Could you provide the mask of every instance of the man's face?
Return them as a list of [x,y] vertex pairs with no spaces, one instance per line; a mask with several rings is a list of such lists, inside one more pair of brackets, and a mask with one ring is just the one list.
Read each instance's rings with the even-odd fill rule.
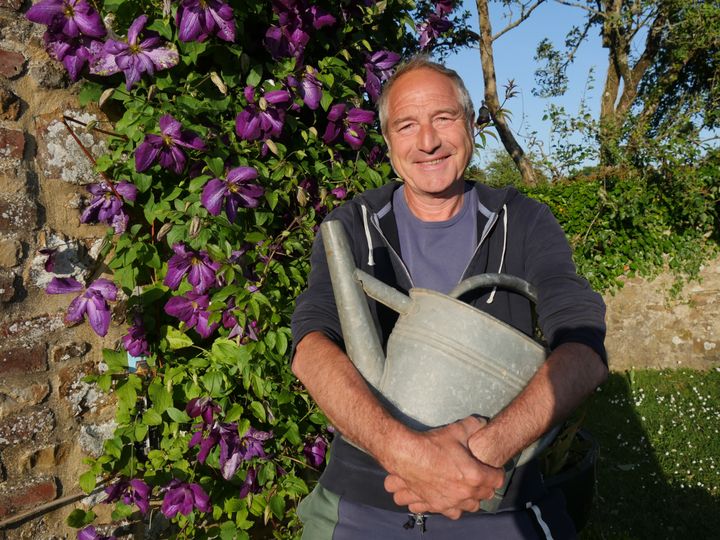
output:
[[387,123],[385,138],[390,151],[390,159],[395,170],[415,196],[422,199],[453,196],[458,192],[457,188],[473,151],[473,141],[469,132],[457,90],[449,78],[435,71],[423,68],[408,72],[395,81],[388,96]]

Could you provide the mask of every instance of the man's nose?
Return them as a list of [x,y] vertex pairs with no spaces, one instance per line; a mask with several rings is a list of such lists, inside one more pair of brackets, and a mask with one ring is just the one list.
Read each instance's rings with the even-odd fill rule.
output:
[[427,153],[431,153],[437,149],[441,144],[441,140],[437,131],[433,125],[430,123],[428,124],[422,124],[421,123],[417,141],[418,149]]

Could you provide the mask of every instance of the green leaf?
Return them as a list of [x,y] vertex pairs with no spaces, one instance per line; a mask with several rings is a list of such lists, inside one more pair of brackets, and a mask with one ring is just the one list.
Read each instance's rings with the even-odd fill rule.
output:
[[150,426],[160,425],[163,421],[161,416],[158,412],[153,409],[148,409],[143,413],[142,422]]
[[85,511],[79,508],[72,511],[66,520],[67,525],[74,528],[81,528],[88,524],[92,522],[96,517],[95,513],[91,510]]
[[170,393],[160,381],[159,379],[155,379],[148,388],[148,394],[153,404],[153,409],[161,413],[173,406],[173,399]]
[[84,107],[91,103],[97,103],[102,93],[105,89],[105,87],[96,83],[85,81],[78,95],[78,99],[81,106]]
[[262,66],[253,66],[248,75],[246,80],[246,84],[254,87],[258,85],[262,79]]
[[175,350],[185,348],[193,345],[192,339],[172,326],[163,326],[161,330],[161,335],[167,342],[171,350]]
[[256,401],[252,401],[249,406],[255,417],[262,422],[266,422],[266,412],[264,407],[261,402]]
[[269,505],[273,514],[274,514],[277,519],[281,519],[284,517],[285,507],[285,499],[280,495],[275,495],[270,498]]
[[203,384],[211,396],[217,396],[222,392],[223,388],[223,376],[221,372],[216,371],[212,371],[205,374],[201,379]]
[[235,540],[237,532],[237,528],[235,524],[231,521],[227,521],[220,526],[220,538],[223,540]]
[[145,29],[158,32],[161,36],[168,40],[172,40],[172,28],[170,25],[168,20],[162,19],[156,19],[150,24]]
[[116,373],[123,372],[128,370],[128,361],[127,352],[123,350],[121,351],[114,351],[114,350],[105,348],[102,352],[103,359],[108,367],[107,373],[111,374]]
[[79,476],[78,480],[80,488],[86,493],[92,492],[96,485],[96,474],[92,471],[88,471]]
[[186,412],[178,409],[174,407],[168,407],[166,411],[169,417],[174,421],[179,423],[190,422],[191,418]]
[[244,411],[244,407],[238,403],[232,405],[225,415],[224,420],[226,422],[233,422],[239,419]]

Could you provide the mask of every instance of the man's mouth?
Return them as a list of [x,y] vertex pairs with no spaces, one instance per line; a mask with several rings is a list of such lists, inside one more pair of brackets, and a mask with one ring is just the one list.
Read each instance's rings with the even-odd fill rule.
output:
[[433,165],[438,164],[448,158],[446,157],[442,157],[432,160],[419,162],[420,165]]

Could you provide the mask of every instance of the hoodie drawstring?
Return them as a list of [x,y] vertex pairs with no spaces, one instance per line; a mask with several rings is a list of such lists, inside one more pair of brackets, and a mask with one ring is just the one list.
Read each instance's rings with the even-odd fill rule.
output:
[[[504,229],[503,240],[503,245],[500,264],[498,269],[498,273],[502,273],[507,244],[508,226],[507,228],[508,218],[508,211],[507,206],[505,203],[503,206],[503,225]],[[498,287],[494,287],[486,303],[490,304],[494,301],[494,297]]]
[[373,255],[373,248],[369,226],[368,222],[367,209],[365,205],[361,205],[363,220],[364,227],[368,249],[368,266],[375,266]]

